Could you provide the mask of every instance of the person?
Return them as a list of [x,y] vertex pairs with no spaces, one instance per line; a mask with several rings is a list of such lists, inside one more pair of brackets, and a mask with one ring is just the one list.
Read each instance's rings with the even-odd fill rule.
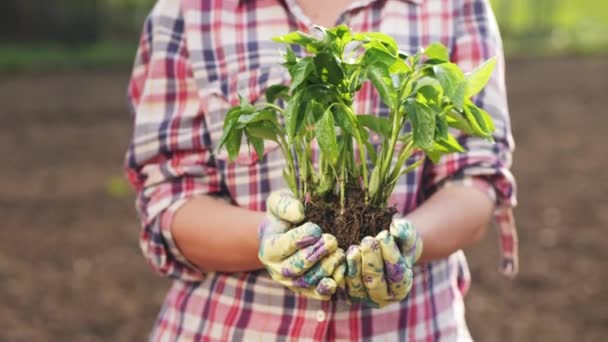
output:
[[[137,192],[137,208],[142,224],[140,245],[146,259],[155,271],[174,280],[149,338],[156,341],[321,340],[462,341],[472,340],[465,322],[463,298],[470,286],[470,276],[462,249],[480,241],[494,212],[502,248],[502,269],[509,276],[517,271],[515,232],[511,208],[515,205],[515,182],[509,170],[513,148],[505,89],[503,53],[498,28],[488,0],[363,0],[357,1],[283,0],[237,0],[183,1],[158,0],[145,24],[129,86],[134,125],[133,137],[125,161],[128,178]],[[285,163],[276,147],[265,145],[264,155],[250,154],[245,147],[234,163],[229,161],[225,152],[214,153],[228,108],[239,103],[239,95],[252,102],[260,100],[269,85],[288,82],[290,78],[281,64],[280,46],[270,38],[296,30],[312,32],[314,23],[329,27],[343,23],[356,32],[379,31],[394,36],[401,50],[413,53],[437,40],[450,48],[450,59],[468,71],[494,55],[499,63],[486,89],[474,101],[490,113],[495,123],[494,143],[462,135],[458,139],[469,151],[444,157],[436,165],[426,160],[423,167],[401,178],[390,201],[399,210],[389,233],[367,239],[345,252],[338,248],[334,239],[312,223],[303,222],[302,207],[288,194],[276,191],[287,188],[281,176]],[[354,107],[359,113],[384,113],[386,109],[370,84],[365,84],[355,98]],[[394,281],[381,269],[389,256],[373,251],[389,246],[402,254],[392,255],[408,270]],[[367,257],[378,263],[381,272],[373,273],[363,261]],[[397,281],[408,290],[395,295]]]

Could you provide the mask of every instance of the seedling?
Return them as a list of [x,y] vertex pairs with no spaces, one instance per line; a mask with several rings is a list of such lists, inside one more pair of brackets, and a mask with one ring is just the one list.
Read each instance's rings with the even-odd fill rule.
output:
[[[413,56],[400,52],[394,38],[379,32],[354,33],[344,24],[331,29],[317,26],[319,38],[297,31],[273,39],[287,45],[284,64],[291,77],[291,85],[274,84],[266,90],[266,103],[252,105],[243,100],[228,111],[224,124],[224,131],[218,149],[225,146],[231,159],[238,157],[243,135],[261,159],[264,154],[264,139],[277,142],[286,161],[286,168],[283,173],[287,186],[306,204],[306,217],[336,236],[341,247],[359,243],[362,237],[387,229],[396,209],[388,207],[388,200],[400,177],[420,166],[421,161],[408,165],[407,161],[415,151],[421,150],[435,163],[445,153],[464,152],[463,148],[452,134],[450,128],[491,140],[494,125],[488,113],[474,104],[470,98],[480,92],[488,81],[495,66],[495,58],[490,59],[468,74],[449,61],[448,48],[436,42]],[[355,95],[366,81],[370,81],[389,111],[388,117],[355,112],[352,105]],[[289,45],[300,45],[310,54],[304,57],[297,57]],[[313,144],[318,142],[318,162],[313,165]],[[369,141],[372,133],[380,137],[378,145]]]

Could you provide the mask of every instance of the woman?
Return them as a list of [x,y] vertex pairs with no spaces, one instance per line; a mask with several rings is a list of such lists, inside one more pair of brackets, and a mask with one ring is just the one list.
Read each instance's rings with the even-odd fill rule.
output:
[[[158,272],[174,280],[151,335],[152,340],[342,340],[471,341],[464,318],[463,297],[471,282],[462,249],[480,240],[494,211],[500,231],[504,271],[511,276],[516,271],[515,238],[511,209],[515,203],[514,182],[509,169],[513,147],[506,101],[501,40],[488,0],[297,1],[293,0],[229,1],[159,0],[146,23],[129,88],[134,115],[134,136],[125,161],[129,177],[138,194],[137,205],[142,222],[141,247],[148,262]],[[244,153],[231,164],[225,154],[212,155],[221,133],[226,110],[237,103],[239,95],[253,102],[261,98],[267,85],[288,81],[288,75],[280,65],[279,46],[269,38],[295,30],[311,32],[313,23],[331,27],[342,22],[356,31],[381,31],[394,37],[403,51],[412,53],[437,40],[449,47],[452,60],[467,71],[494,55],[499,59],[498,67],[485,91],[476,98],[476,104],[490,112],[496,124],[495,143],[464,136],[459,139],[469,152],[443,158],[437,165],[426,161],[424,167],[400,179],[391,200],[405,220],[400,220],[409,237],[391,234],[392,243],[398,243],[414,271],[401,280],[413,283],[408,295],[374,300],[375,292],[367,285],[355,292],[351,269],[346,272],[349,298],[363,298],[365,302],[351,304],[332,295],[343,284],[344,252],[336,248],[331,236],[321,236],[318,228],[305,223],[295,229],[309,242],[304,246],[282,246],[294,254],[312,244],[322,245],[325,251],[313,260],[331,268],[309,283],[297,285],[303,274],[276,276],[273,260],[258,251],[276,240],[287,240],[287,227],[274,227],[264,214],[269,193],[286,187],[280,174],[285,165],[277,148],[267,147],[263,157]],[[353,107],[360,113],[383,113],[386,109],[368,83],[358,94]],[[282,212],[270,208],[275,217],[300,222],[301,209],[286,196],[276,195],[295,209]],[[348,267],[361,267],[361,260],[371,247],[364,245],[348,250]],[[408,255],[403,245],[416,246]]]

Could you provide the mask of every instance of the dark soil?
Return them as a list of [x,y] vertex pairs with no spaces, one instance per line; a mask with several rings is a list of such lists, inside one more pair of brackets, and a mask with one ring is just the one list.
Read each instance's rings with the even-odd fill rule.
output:
[[359,187],[353,186],[346,187],[345,205],[344,212],[341,212],[340,201],[340,196],[330,192],[322,197],[313,196],[310,201],[306,205],[306,221],[313,222],[323,228],[325,233],[331,234],[335,236],[338,242],[339,247],[346,251],[349,246],[360,243],[363,238],[367,236],[375,236],[383,230],[389,229],[392,218],[397,211],[394,207],[383,208],[379,207],[369,206],[365,204],[365,193]]
[[[140,253],[137,240],[139,231],[131,192],[125,196],[112,196],[105,183],[112,177],[122,177],[121,162],[132,129],[124,95],[128,70],[17,76],[0,75],[0,341],[144,341],[150,330],[170,282],[153,274]],[[474,283],[466,299],[467,320],[476,341],[582,341],[586,342],[605,341],[608,334],[608,208],[608,160],[606,156],[608,57],[591,58],[557,58],[509,61],[507,77],[513,128],[517,145],[513,170],[519,183],[519,207],[515,213],[520,233],[521,274],[513,281],[505,280],[497,270],[498,255],[495,231],[490,230],[481,243],[466,251]]]

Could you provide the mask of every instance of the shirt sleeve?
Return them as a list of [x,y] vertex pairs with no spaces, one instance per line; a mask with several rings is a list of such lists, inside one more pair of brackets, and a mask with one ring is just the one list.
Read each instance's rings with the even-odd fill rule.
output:
[[177,247],[170,229],[173,215],[186,200],[194,196],[220,192],[221,182],[211,154],[211,145],[204,114],[200,106],[201,102],[190,63],[184,33],[184,23],[178,1],[159,1],[147,20],[142,35],[129,85],[128,94],[133,115],[134,128],[132,140],[126,155],[125,166],[128,179],[136,191],[136,206],[141,222],[140,247],[146,259],[155,271],[163,275],[184,280],[201,280],[204,274],[185,259]]
[[475,104],[484,109],[490,114],[495,124],[496,130],[493,136],[494,142],[490,142],[483,138],[473,137],[460,133],[457,138],[467,151],[463,153],[445,155],[437,164],[427,161],[424,168],[424,190],[427,195],[449,182],[457,182],[479,188],[485,184],[492,187],[485,190],[496,202],[495,221],[499,233],[502,256],[501,269],[507,276],[513,276],[517,271],[517,237],[511,209],[516,205],[516,185],[510,169],[514,147],[508,111],[504,72],[504,59],[501,39],[495,17],[487,0],[462,0],[455,19],[455,33],[451,55],[451,59],[465,71],[470,71],[491,57],[497,57],[497,66],[486,88],[474,98]]

